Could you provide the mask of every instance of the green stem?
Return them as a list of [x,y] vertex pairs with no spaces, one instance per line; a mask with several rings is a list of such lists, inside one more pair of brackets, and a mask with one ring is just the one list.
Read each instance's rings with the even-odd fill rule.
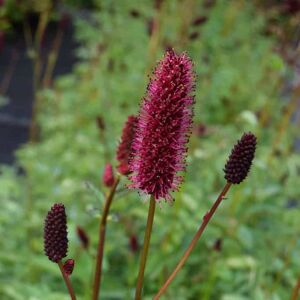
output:
[[72,300],[76,300],[76,297],[72,287],[72,285],[68,275],[64,272],[63,265],[61,261],[59,261],[58,264],[59,267],[63,277],[66,285],[68,289],[71,299]]
[[142,296],[142,292],[144,275],[147,258],[150,241],[154,217],[156,200],[155,200],[153,195],[151,195],[148,213],[147,223],[145,232],[144,241],[143,247],[140,260],[140,265],[137,282],[136,287],[135,300],[140,300]]
[[202,223],[189,245],[179,262],[172,273],[161,288],[153,299],[154,300],[158,300],[160,297],[165,291],[180,270],[182,268],[194,247],[201,236],[207,225],[214,214],[216,210],[224,198],[226,194],[230,188],[231,184],[227,182],[217,199],[211,208],[205,215],[203,218]]
[[100,287],[102,271],[102,265],[104,249],[105,240],[106,228],[107,216],[108,218],[109,211],[115,192],[120,180],[120,176],[118,175],[106,199],[104,206],[103,214],[101,220],[99,224],[99,238],[97,254],[96,265],[95,275],[94,279],[93,292],[92,298],[93,300],[97,300],[99,296],[100,292]]

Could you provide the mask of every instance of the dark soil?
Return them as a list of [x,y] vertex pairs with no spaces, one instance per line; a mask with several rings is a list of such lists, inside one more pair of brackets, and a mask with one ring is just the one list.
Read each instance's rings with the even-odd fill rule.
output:
[[[32,60],[29,58],[24,38],[23,27],[17,24],[12,37],[5,37],[0,51],[0,86],[1,92],[7,100],[7,104],[0,107],[0,163],[10,164],[14,162],[14,151],[23,144],[28,141],[30,121],[32,112],[33,86],[33,73]],[[63,23],[64,35],[54,73],[54,77],[60,75],[70,72],[76,60],[74,53],[76,46],[73,36],[73,28],[71,23]],[[61,24],[51,23],[47,28],[41,46],[42,52],[42,56],[45,60],[49,51],[52,47],[58,29]],[[8,82],[7,88],[3,88],[5,80],[7,80],[9,72],[11,72],[11,78]],[[36,26],[36,20],[30,20],[30,25],[33,31]]]

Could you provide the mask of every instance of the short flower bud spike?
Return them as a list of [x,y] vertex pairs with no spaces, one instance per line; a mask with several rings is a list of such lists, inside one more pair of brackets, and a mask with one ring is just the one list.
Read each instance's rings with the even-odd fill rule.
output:
[[193,94],[195,77],[193,71],[193,65],[191,59],[184,53],[178,55],[172,50],[168,50],[163,58],[156,68],[147,89],[147,93],[142,102],[133,143],[132,145],[134,154],[132,160],[130,160],[130,168],[133,172],[130,178],[133,181],[130,187],[138,189],[145,193],[153,195],[156,201],[162,198],[168,200],[174,200],[170,193],[177,189],[183,178],[177,173],[185,170],[186,165],[185,160],[192,122],[194,98]]
[[225,179],[230,183],[234,184],[238,184],[242,182],[246,177],[250,169],[255,153],[257,140],[255,135],[250,132],[248,133],[244,133],[241,138],[233,148],[224,169],[225,175]]
[[44,249],[45,253],[52,262],[58,263],[62,258],[66,257],[68,249],[67,226],[67,221],[64,204],[54,204],[51,208],[47,215],[45,220],[44,231]]
[[105,186],[110,187],[114,184],[114,178],[113,169],[112,165],[108,163],[108,164],[105,165],[105,167],[103,175],[103,182]]
[[132,115],[130,116],[129,116],[124,126],[122,133],[121,141],[118,147],[116,157],[120,164],[119,164],[117,168],[118,170],[122,175],[126,175],[130,174],[129,163],[130,158],[132,154],[132,145],[135,129],[135,127],[137,123],[137,117]]
[[77,235],[78,237],[81,243],[81,244],[84,249],[88,249],[89,245],[89,238],[85,230],[79,226],[78,225],[76,229]]
[[66,275],[67,274],[68,276],[72,274],[74,268],[75,262],[73,259],[68,259],[63,265],[63,269]]

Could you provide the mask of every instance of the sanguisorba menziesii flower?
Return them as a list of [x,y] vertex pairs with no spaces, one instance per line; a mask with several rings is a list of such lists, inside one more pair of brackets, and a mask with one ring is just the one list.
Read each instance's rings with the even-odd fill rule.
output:
[[55,203],[48,212],[45,219],[44,230],[44,249],[45,253],[52,262],[58,263],[62,258],[66,257],[68,249],[67,226],[67,219],[64,205],[59,203]]
[[193,70],[193,63],[186,53],[177,54],[172,50],[168,50],[165,55],[156,68],[148,86],[146,95],[141,104],[138,120],[132,147],[134,152],[134,156],[130,162],[130,167],[133,172],[131,176],[132,183],[131,187],[136,188],[146,193],[154,196],[155,200],[163,198],[167,200],[173,200],[171,192],[177,189],[182,180],[182,176],[177,172],[184,171],[186,164],[185,159],[187,151],[187,145],[189,138],[191,129],[193,113],[195,77]]
[[225,178],[229,183],[234,184],[238,184],[242,182],[246,178],[248,174],[254,158],[256,148],[257,138],[253,133],[249,132],[250,133],[244,133],[240,140],[234,146],[224,168]]

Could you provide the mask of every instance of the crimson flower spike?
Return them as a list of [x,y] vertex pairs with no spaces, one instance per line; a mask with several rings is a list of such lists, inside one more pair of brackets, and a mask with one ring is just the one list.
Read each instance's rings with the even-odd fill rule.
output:
[[225,177],[227,181],[223,189],[214,203],[208,212],[204,216],[201,224],[198,230],[175,268],[166,281],[155,296],[154,296],[153,300],[158,300],[168,287],[185,263],[189,256],[191,252],[202,235],[206,227],[217,209],[225,197],[231,186],[231,185],[240,183],[246,178],[252,164],[254,158],[256,147],[257,142],[256,137],[253,133],[249,132],[250,133],[244,133],[240,140],[235,144],[227,161],[224,169]]
[[252,164],[254,158],[256,147],[257,140],[255,135],[250,132],[248,133],[244,133],[240,140],[236,144],[233,148],[224,169],[225,179],[230,183],[234,184],[238,184],[242,182],[246,178]]
[[156,202],[163,198],[168,201],[172,201],[171,192],[177,190],[183,178],[177,173],[185,170],[186,165],[185,160],[187,149],[187,145],[191,131],[193,111],[194,97],[193,93],[195,84],[194,79],[193,64],[189,57],[184,53],[178,55],[172,50],[168,50],[163,58],[156,68],[148,86],[146,95],[142,102],[133,140],[132,147],[133,156],[129,163],[132,173],[129,177],[133,183],[129,186],[138,189],[147,194],[151,195],[149,207],[143,247],[141,254],[139,270],[136,287],[135,299],[140,300],[142,296],[143,281],[155,211],[155,206]]
[[44,249],[45,253],[51,261],[57,263],[63,258],[67,256],[68,247],[67,228],[67,221],[64,204],[54,204],[51,208],[47,215],[45,220],[44,235]]
[[121,141],[117,149],[117,153],[116,157],[119,162],[119,164],[117,168],[119,172],[123,175],[129,175],[131,172],[129,168],[129,161],[132,156],[132,144],[134,136],[135,128],[137,121],[137,117],[133,115],[129,116],[124,126],[122,133]]
[[64,205],[60,203],[55,203],[48,212],[45,219],[44,232],[44,249],[45,253],[52,262],[57,263],[59,267],[72,300],[77,300],[74,292],[68,275],[65,271],[62,259],[67,256],[68,247],[67,228],[67,218]]
[[162,60],[158,65],[148,86],[147,93],[142,102],[139,115],[135,134],[132,146],[134,152],[134,156],[130,162],[130,168],[133,172],[130,178],[133,181],[130,187],[139,189],[147,194],[153,195],[158,202],[162,197],[169,201],[173,200],[171,192],[177,190],[183,178],[177,173],[185,170],[186,164],[185,159],[187,151],[187,145],[191,130],[193,112],[195,79],[192,61],[185,53],[178,55],[172,50],[168,50]]

